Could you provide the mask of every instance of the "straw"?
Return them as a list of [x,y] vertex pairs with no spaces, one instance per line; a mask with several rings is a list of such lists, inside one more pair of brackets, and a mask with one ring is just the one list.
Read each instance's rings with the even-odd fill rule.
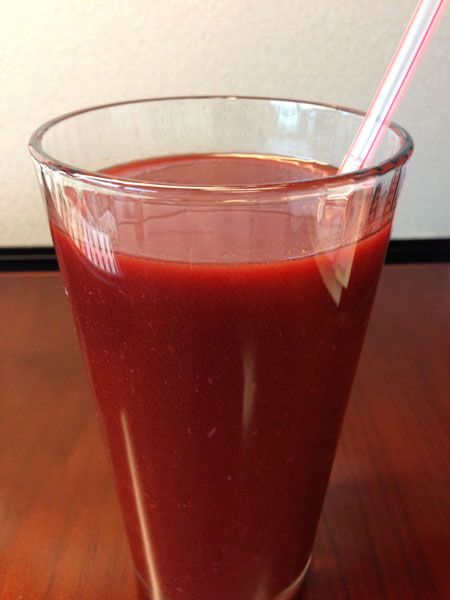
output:
[[[390,123],[392,116],[407,85],[424,51],[434,29],[449,0],[420,0],[382,81],[377,90],[367,113],[337,173],[345,173],[360,169],[369,164],[383,135]],[[337,250],[330,261],[322,260],[317,263],[324,283],[336,305],[339,306],[343,289],[348,287],[356,248],[356,242],[345,245]],[[319,204],[319,211],[323,211],[329,198],[325,195]],[[355,227],[359,230],[359,224]]]
[[430,39],[439,17],[442,15],[449,0],[420,0],[381,83],[377,90],[367,113],[357,133],[355,138],[340,167],[338,173],[344,173],[360,169],[367,165],[371,159],[381,139],[384,132],[391,122],[392,116],[407,85]]

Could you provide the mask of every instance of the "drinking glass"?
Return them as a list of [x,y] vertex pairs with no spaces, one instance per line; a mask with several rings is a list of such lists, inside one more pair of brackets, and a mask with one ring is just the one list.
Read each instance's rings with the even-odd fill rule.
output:
[[388,241],[395,206],[413,141],[397,124],[387,129],[372,166],[340,176],[335,173],[361,122],[362,113],[341,107],[300,101],[238,97],[193,97],[132,101],[91,108],[57,118],[40,127],[31,138],[30,149],[47,209],[53,239],[90,377],[142,596],[154,600],[288,600],[298,595],[310,562],[312,547],[342,423]]

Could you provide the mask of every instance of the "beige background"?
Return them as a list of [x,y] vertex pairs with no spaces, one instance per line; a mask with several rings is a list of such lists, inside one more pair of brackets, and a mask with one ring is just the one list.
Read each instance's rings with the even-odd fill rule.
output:
[[[218,93],[268,95],[334,102],[365,109],[415,5],[414,0],[197,0],[0,0],[0,167],[1,183],[0,206],[0,246],[48,245],[50,241],[43,208],[26,148],[29,135],[34,128],[50,117],[88,105],[124,99],[163,95]],[[395,225],[395,238],[450,237],[450,14],[448,10],[395,119],[410,131],[416,141],[416,152],[410,166]]]

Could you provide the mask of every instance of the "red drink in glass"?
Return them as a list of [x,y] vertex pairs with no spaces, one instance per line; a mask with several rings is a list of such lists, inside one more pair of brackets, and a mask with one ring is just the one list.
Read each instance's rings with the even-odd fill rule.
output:
[[[69,180],[50,192],[52,233],[91,378],[141,588],[153,600],[289,600],[299,591],[306,570],[346,406],[387,246],[400,173],[399,166],[360,189],[348,176],[335,179],[340,185],[333,190],[335,169],[318,162],[244,152],[185,155],[136,161],[107,169],[94,177],[104,178],[109,187],[86,185],[81,191]],[[141,184],[155,196],[144,203],[134,197]],[[384,183],[377,192],[375,181]]]

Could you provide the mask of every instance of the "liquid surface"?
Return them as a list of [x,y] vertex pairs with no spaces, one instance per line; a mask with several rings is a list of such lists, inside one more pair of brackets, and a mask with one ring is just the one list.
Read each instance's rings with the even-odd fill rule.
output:
[[208,186],[252,186],[294,182],[334,175],[337,168],[308,161],[303,161],[289,158],[264,155],[218,154],[206,154],[171,157],[137,162],[106,169],[105,172],[127,178],[155,183],[183,185]]
[[[91,214],[98,215],[100,206],[101,215],[96,226],[114,232],[121,254],[146,256],[167,261],[198,263],[247,263],[275,261],[319,253],[342,244],[342,233],[344,208],[337,203],[325,216],[327,224],[319,228],[316,223],[321,194],[301,193],[295,187],[289,190],[256,192],[235,191],[222,194],[213,189],[199,193],[176,190],[165,190],[158,202],[140,202],[119,194],[109,199],[96,194],[89,207]],[[262,155],[192,155],[145,161],[108,169],[108,174],[136,180],[142,179],[154,183],[218,186],[269,186],[278,183],[296,182],[335,174],[335,168],[314,163]],[[254,209],[253,203],[258,204],[258,210]]]
[[[114,248],[112,270],[93,258],[100,250],[85,251],[55,225],[52,232],[87,361],[116,480],[135,563],[154,600],[286,600],[295,596],[292,586],[304,568],[310,554],[341,425],[388,240],[389,228],[385,228],[356,244],[348,286],[333,295],[325,278],[334,256],[326,254],[282,261],[277,246],[273,261],[213,264],[165,260],[131,255],[129,242],[126,255]],[[213,181],[243,181],[252,168],[245,158],[221,158],[222,168]],[[114,169],[125,177],[139,168],[146,179],[164,163],[165,177],[172,168],[169,159]],[[186,157],[182,178],[196,179],[195,158]],[[266,160],[271,179],[278,173],[279,163]],[[179,158],[173,160],[172,179],[181,178]],[[289,167],[303,172],[320,165]]]

